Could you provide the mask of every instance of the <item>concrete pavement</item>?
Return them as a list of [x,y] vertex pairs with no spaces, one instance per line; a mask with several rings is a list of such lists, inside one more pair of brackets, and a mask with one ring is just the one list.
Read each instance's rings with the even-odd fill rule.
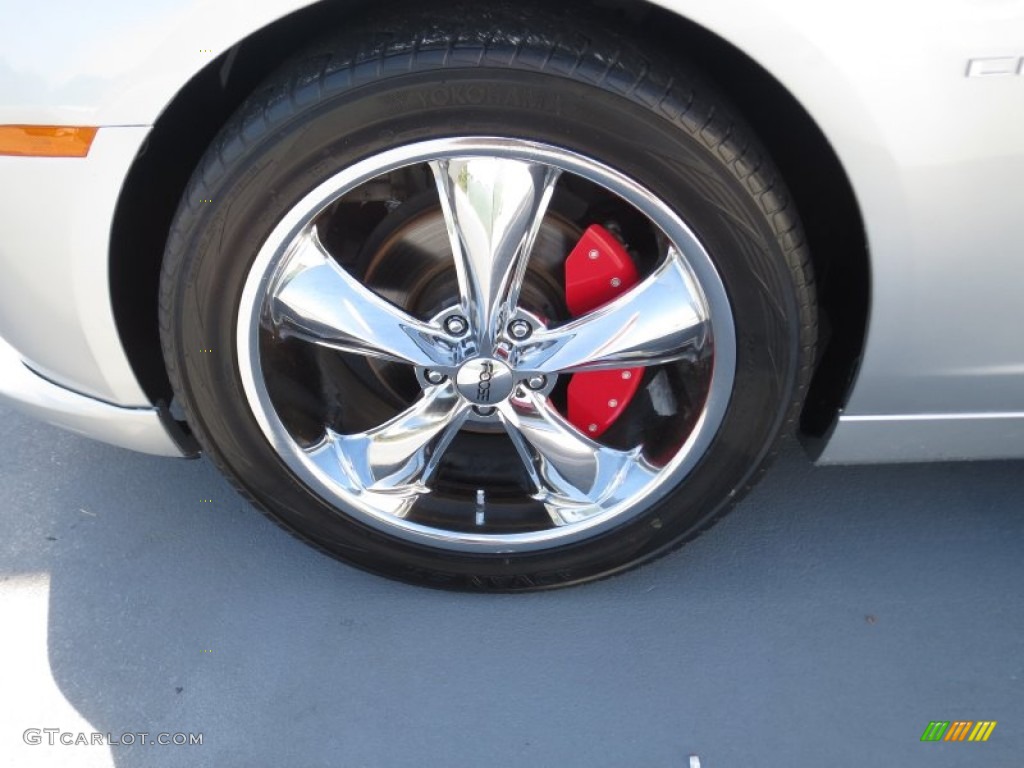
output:
[[[682,551],[638,571],[592,586],[528,596],[475,596],[434,592],[393,583],[343,566],[295,541],[249,507],[205,461],[186,462],[133,455],[0,410],[0,688],[0,766],[290,766],[449,768],[584,766],[588,768],[676,768],[697,753],[703,768],[898,766],[902,768],[1019,767],[1024,745],[1024,462],[815,469],[797,447],[786,451],[762,484],[721,523]],[[72,733],[203,733],[202,746],[65,746],[25,745],[24,730],[49,727]],[[987,744],[919,742],[930,720],[998,720]]]

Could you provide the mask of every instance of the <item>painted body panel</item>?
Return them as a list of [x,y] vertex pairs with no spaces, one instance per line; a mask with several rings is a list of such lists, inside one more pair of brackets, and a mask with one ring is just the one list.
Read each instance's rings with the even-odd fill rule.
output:
[[87,5],[71,0],[50,0],[18,7],[18,13],[3,13],[4,23],[0,29],[0,124],[25,123],[111,126],[118,125],[151,125],[181,87],[204,66],[253,32],[310,3],[299,0],[151,0],[98,0]]
[[845,412],[854,415],[1024,411],[1024,304],[1018,296],[1024,273],[1015,223],[1024,202],[1024,139],[1017,127],[1024,124],[1024,76],[965,77],[969,59],[1024,53],[1024,2],[932,2],[868,2],[840,11],[835,4],[815,2],[711,3],[694,9],[690,17],[729,39],[777,77],[813,116],[832,145],[849,176],[865,222],[871,258],[872,300],[868,339],[858,380]]
[[0,338],[0,401],[41,420],[62,428],[115,445],[158,456],[181,457],[184,453],[162,424],[158,409],[151,407],[128,408],[116,406],[69,390],[43,378],[23,364],[17,351]]
[[0,284],[0,336],[25,356],[31,367],[53,381],[90,396],[134,408],[150,405],[134,376],[117,333],[109,291],[108,260],[111,221],[124,178],[148,132],[148,128],[101,128],[87,158],[48,158],[0,157],[0,262],[4,274]]
[[873,463],[892,463],[922,461],[941,461],[1021,458],[1024,439],[1024,413],[994,413],[938,414],[902,414],[890,416],[869,416],[843,415],[818,461],[827,464]]
[[[872,269],[872,308],[864,357],[849,403],[822,456],[823,461],[1024,456],[1020,430],[997,428],[992,414],[1024,414],[1024,304],[1017,295],[1024,279],[1015,219],[1024,206],[1024,3],[1019,0],[870,1],[855,6],[797,0],[658,0],[661,5],[715,32],[762,65],[802,103],[829,140],[847,172],[865,220]],[[192,75],[247,35],[306,4],[299,0],[258,0],[257,2],[102,0],[87,7],[61,0],[8,15],[0,32],[0,123],[149,126]],[[118,174],[125,172],[145,129],[114,142],[112,129],[102,129],[88,161],[55,161],[69,164],[39,172],[54,186],[65,172],[78,196],[50,226],[80,228],[74,237],[55,233],[35,243],[31,261],[18,267],[8,296],[28,287],[11,309],[0,308],[0,330],[31,362],[68,387],[110,400],[140,406],[141,389],[134,382],[111,319],[101,274]],[[5,233],[9,220],[37,214],[6,191],[14,172],[20,189],[38,190],[40,181],[27,167],[0,162]],[[0,261],[26,260],[24,228],[19,241],[0,240]],[[103,181],[97,200],[85,200],[86,173],[70,164],[84,162]],[[49,313],[45,333],[20,327],[32,324],[25,295],[32,295],[36,313]],[[51,345],[81,344],[81,351],[62,361]],[[969,422],[979,447],[970,452],[960,437]],[[1006,73],[967,77],[970,59],[993,59],[974,66],[973,73]],[[888,453],[878,453],[877,440],[902,446]]]

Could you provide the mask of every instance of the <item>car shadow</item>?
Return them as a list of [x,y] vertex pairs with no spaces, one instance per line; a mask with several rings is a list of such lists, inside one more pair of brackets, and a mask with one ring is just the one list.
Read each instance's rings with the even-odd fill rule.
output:
[[[292,539],[239,498],[208,461],[186,462],[137,455],[80,438],[0,409],[0,435],[8,448],[0,457],[0,592],[24,574],[48,574],[47,662],[57,690],[94,731],[105,733],[202,733],[202,745],[24,746],[27,728],[71,728],[29,683],[3,696],[35,701],[48,716],[8,718],[0,734],[0,755],[27,755],[24,765],[209,766],[677,766],[696,753],[706,766],[960,766],[982,750],[987,765],[1010,765],[1022,752],[1024,599],[1024,462],[814,469],[798,447],[789,445],[761,484],[722,522],[678,553],[615,579],[568,590],[521,596],[449,594],[393,583],[342,565]],[[1002,722],[987,744],[921,744],[922,730],[935,720],[986,719]],[[22,629],[4,621],[7,645]]]

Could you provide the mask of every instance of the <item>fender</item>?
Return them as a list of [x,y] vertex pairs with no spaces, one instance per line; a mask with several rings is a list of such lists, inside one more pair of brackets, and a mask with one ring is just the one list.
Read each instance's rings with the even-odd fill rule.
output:
[[[810,0],[655,0],[656,4],[711,31],[755,60],[799,101],[822,130],[846,170],[863,215],[871,253],[872,307],[863,361],[843,418],[856,417],[862,434],[866,422],[900,425],[901,416],[970,418],[1024,412],[1024,303],[1018,300],[1015,280],[994,280],[990,276],[1017,271],[1015,235],[1010,229],[1018,214],[1024,157],[1016,127],[1024,123],[1019,61],[1024,19],[1019,3],[969,3],[941,0],[926,6],[870,0],[843,8]],[[255,0],[240,7],[211,0],[160,0],[144,4],[113,0],[81,13],[78,4],[36,4],[5,21],[0,62],[0,123],[101,126],[151,126],[189,78],[251,34],[312,3],[301,0]],[[1017,68],[972,65],[969,61],[1018,61]],[[839,459],[856,459],[863,450],[852,445]],[[833,440],[842,436],[842,419]]]

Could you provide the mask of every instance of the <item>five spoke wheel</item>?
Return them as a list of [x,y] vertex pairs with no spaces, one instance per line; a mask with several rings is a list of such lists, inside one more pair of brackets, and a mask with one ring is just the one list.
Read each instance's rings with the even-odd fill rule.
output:
[[[519,551],[557,545],[639,514],[685,475],[721,420],[731,381],[733,342],[726,294],[705,251],[684,223],[648,191],[610,168],[565,150],[529,142],[481,138],[430,141],[385,153],[338,174],[302,200],[276,229],[252,267],[243,297],[238,333],[240,364],[251,408],[277,451],[321,496],[372,525],[413,540],[473,551]],[[424,208],[437,210],[448,238],[422,266],[454,274],[447,292],[425,311],[409,293],[397,297],[375,289],[361,265],[344,263],[325,241],[325,219],[361,189],[399,174],[429,174],[433,187],[423,192]],[[592,188],[647,226],[646,253],[636,253],[646,272],[635,286],[594,310],[574,318],[528,299],[527,283],[565,280],[554,269],[532,270],[535,249],[551,224],[568,218],[558,210],[563,187],[567,197]],[[289,404],[269,391],[269,344],[297,344],[374,363],[374,371],[406,368],[417,383],[415,394],[381,423],[353,431],[326,421],[317,439],[301,441],[285,417]],[[594,440],[566,419],[559,392],[574,373],[627,368],[644,369],[652,424],[620,429],[617,440]],[[505,442],[527,481],[518,505],[540,504],[547,522],[517,523],[514,514],[491,526],[486,509],[495,492],[485,463],[474,475],[472,454],[457,463],[468,468],[455,483],[443,481],[446,456],[466,432]],[[476,514],[463,524],[418,514],[420,504],[439,494],[472,503]],[[692,369],[707,375],[687,396],[688,418],[674,420],[671,440],[652,433],[663,426],[654,417],[680,413],[678,383]]]

